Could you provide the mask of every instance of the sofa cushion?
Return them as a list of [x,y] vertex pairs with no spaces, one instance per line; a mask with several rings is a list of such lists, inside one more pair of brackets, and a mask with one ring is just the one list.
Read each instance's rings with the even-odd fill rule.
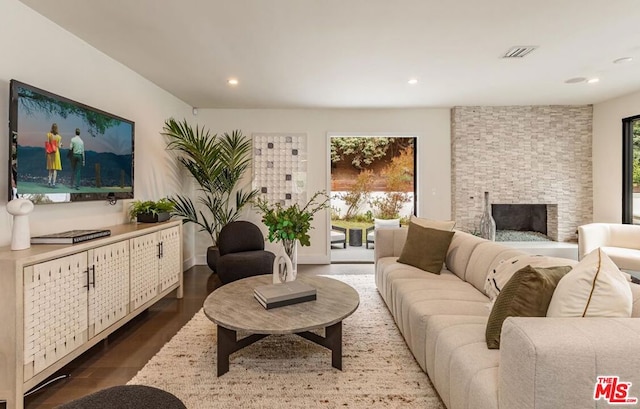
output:
[[454,233],[449,231],[423,227],[414,223],[410,222],[406,241],[400,256],[398,262],[411,265],[419,268],[430,273],[439,274],[442,269],[445,258]]
[[465,280],[465,275],[470,256],[477,245],[486,241],[486,240],[468,233],[456,230],[449,247],[445,262],[447,269],[457,275],[460,279]]
[[374,225],[375,229],[395,228],[399,228],[400,226],[400,219],[374,219]]
[[486,328],[486,340],[488,349],[498,349],[500,345],[500,335],[503,322],[508,316],[533,317],[542,317],[546,316],[550,300],[557,285],[561,278],[571,270],[570,266],[551,267],[547,268],[535,267],[528,265],[517,271],[507,283],[499,294],[491,311]]
[[633,302],[632,308],[632,312],[631,316],[634,317],[640,317],[640,285],[636,284],[630,284],[630,288],[632,292]]
[[330,235],[330,236],[332,242],[342,240],[346,240],[346,236],[345,233],[339,231],[331,230]]
[[459,278],[447,270],[441,270],[441,275],[429,274],[415,267],[397,262],[397,257],[386,257],[378,260],[376,267],[376,285],[379,291],[390,311],[395,314],[394,305],[394,298],[395,293],[393,289],[396,280],[403,279],[420,279],[433,280],[460,281]]
[[[474,385],[477,391],[477,384],[482,381],[483,377],[499,371],[499,362],[500,360],[499,351],[487,349],[485,342],[473,342],[458,348],[452,355],[451,362],[451,366],[449,374],[452,386],[450,394],[450,409],[463,409],[472,408],[477,409],[484,408],[470,396],[470,391]],[[496,399],[489,407],[498,408],[497,393],[497,389],[492,391]],[[497,386],[497,382],[491,384]]]
[[[487,349],[484,340],[484,330],[487,318],[479,317],[449,316],[438,315],[429,319],[429,337],[426,347],[430,355],[433,354],[433,367],[428,373],[447,408],[457,408],[480,407],[469,401],[469,393],[472,384],[478,380],[487,369],[499,367],[499,351]],[[497,394],[494,403],[491,407],[497,407]]]
[[465,280],[471,284],[485,295],[484,288],[487,276],[502,260],[510,258],[520,254],[524,254],[522,251],[507,247],[501,244],[494,242],[485,240],[475,247],[469,259],[465,274]]
[[450,327],[459,326],[479,326],[476,330],[480,333],[474,340],[475,343],[478,337],[483,337],[483,332],[487,322],[488,316],[468,315],[432,315],[427,320],[427,325],[429,329],[426,335],[425,344],[425,370],[432,380],[435,376],[435,363],[438,341],[442,331]]
[[484,289],[485,293],[493,303],[502,289],[516,272],[527,266],[538,267],[542,267],[565,266],[565,265],[574,266],[578,262],[575,260],[539,255],[522,254],[505,260],[501,260],[495,268],[491,270],[487,276]]
[[574,267],[572,271],[560,280],[551,300],[547,314],[551,317],[631,317],[633,298],[629,283],[624,275],[604,252],[599,248],[587,255]]
[[489,313],[487,306],[487,299],[470,285],[458,279],[454,280],[444,280],[432,275],[435,279],[398,279],[393,281],[392,294],[393,304],[392,313],[401,332],[419,364],[425,369],[426,360],[425,349],[426,336],[430,329],[428,324],[430,316],[439,315],[462,315],[487,317]]

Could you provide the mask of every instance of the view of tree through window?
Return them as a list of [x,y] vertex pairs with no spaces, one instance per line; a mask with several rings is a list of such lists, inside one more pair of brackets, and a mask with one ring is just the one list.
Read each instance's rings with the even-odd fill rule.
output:
[[337,221],[370,224],[374,218],[382,219],[409,218],[415,206],[414,196],[415,186],[414,178],[415,160],[415,138],[407,137],[331,137],[331,180],[332,202],[332,220]]

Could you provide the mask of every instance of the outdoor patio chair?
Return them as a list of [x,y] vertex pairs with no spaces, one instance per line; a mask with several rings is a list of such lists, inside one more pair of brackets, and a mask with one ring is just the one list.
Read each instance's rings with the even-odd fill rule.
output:
[[338,244],[342,243],[344,249],[345,247],[346,250],[347,229],[342,227],[331,225],[331,244]]
[[369,249],[369,244],[375,244],[375,228],[382,229],[393,228],[397,228],[401,227],[400,219],[374,219],[374,225],[367,228],[366,231],[366,248]]

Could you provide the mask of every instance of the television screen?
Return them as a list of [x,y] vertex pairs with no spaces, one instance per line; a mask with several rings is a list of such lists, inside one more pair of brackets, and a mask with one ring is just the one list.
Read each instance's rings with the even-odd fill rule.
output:
[[9,125],[10,130],[9,185],[9,200],[16,198],[27,198],[38,204],[47,203],[133,198],[134,142],[134,122],[119,117],[37,88],[12,79],[10,89],[10,102]]

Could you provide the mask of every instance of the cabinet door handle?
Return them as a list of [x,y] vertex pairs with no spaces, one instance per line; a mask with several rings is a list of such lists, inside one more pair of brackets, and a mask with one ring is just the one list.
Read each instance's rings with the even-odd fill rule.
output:
[[92,278],[93,280],[92,285],[94,289],[96,284],[95,271],[95,265],[93,265],[91,266],[92,274]]
[[82,286],[85,288],[87,288],[87,291],[89,291],[90,283],[89,272],[89,268],[87,268],[85,272],[86,272],[87,276],[86,277],[86,285]]
[[160,258],[163,258],[164,252],[163,241],[161,241],[160,244]]
[[160,241],[157,245],[158,249],[158,257],[160,260],[161,256],[161,244]]

